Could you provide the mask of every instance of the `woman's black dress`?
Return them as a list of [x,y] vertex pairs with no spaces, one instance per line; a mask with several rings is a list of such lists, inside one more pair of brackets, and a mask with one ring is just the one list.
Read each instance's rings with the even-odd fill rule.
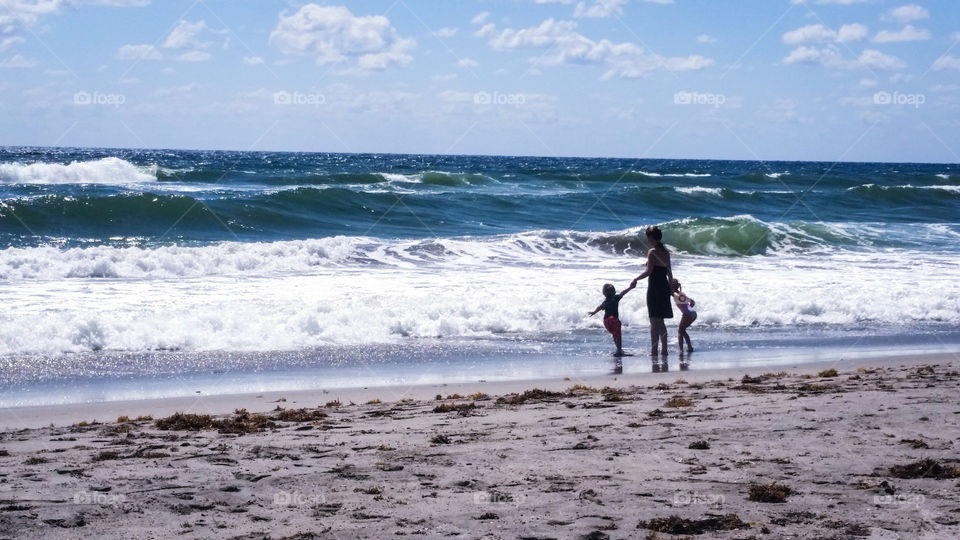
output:
[[647,303],[649,317],[665,319],[673,318],[672,305],[671,299],[672,293],[667,274],[667,268],[663,266],[654,266],[652,272],[648,278]]

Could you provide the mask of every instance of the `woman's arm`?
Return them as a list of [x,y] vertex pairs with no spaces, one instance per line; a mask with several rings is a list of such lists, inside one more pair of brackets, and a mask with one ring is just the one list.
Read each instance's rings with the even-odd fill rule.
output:
[[652,273],[654,264],[653,261],[654,251],[652,248],[648,253],[648,258],[646,264],[645,270],[640,275],[636,277],[634,281],[638,281],[643,279],[647,277]]

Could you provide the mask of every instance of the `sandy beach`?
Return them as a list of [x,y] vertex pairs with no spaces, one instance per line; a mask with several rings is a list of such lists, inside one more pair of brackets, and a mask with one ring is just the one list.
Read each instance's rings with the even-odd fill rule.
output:
[[957,450],[960,416],[956,398],[960,380],[955,356],[947,355],[822,366],[814,364],[780,372],[676,373],[506,386],[497,391],[498,385],[404,389],[405,398],[391,401],[382,388],[307,404],[309,397],[231,396],[234,406],[250,410],[211,415],[208,402],[101,404],[73,407],[75,415],[127,408],[126,417],[58,423],[55,410],[39,408],[3,411],[48,427],[6,428],[0,435],[0,537],[93,538],[377,538],[402,536],[484,538],[948,538],[960,535],[960,462]]

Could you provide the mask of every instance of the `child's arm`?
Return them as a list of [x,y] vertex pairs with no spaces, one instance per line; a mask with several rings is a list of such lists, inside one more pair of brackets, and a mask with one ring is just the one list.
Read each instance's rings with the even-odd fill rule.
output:
[[603,303],[601,303],[596,309],[590,312],[587,313],[591,316],[593,316],[594,315],[602,309],[603,305]]
[[634,279],[629,286],[622,291],[621,290],[620,296],[621,298],[636,287],[637,283],[637,279]]

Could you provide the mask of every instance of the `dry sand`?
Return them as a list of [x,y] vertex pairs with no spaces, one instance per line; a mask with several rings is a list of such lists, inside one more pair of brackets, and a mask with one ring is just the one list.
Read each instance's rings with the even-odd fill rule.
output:
[[[945,357],[904,365],[885,363],[840,369],[836,376],[807,369],[706,378],[693,372],[617,381],[608,387],[571,388],[575,382],[544,384],[552,390],[500,396],[481,395],[375,403],[329,405],[297,411],[289,400],[268,404],[273,412],[186,417],[171,427],[157,419],[10,430],[0,432],[0,537],[247,538],[447,538],[672,538],[672,534],[704,538],[960,538],[960,399],[957,363]],[[42,411],[20,411],[36,423]]]

